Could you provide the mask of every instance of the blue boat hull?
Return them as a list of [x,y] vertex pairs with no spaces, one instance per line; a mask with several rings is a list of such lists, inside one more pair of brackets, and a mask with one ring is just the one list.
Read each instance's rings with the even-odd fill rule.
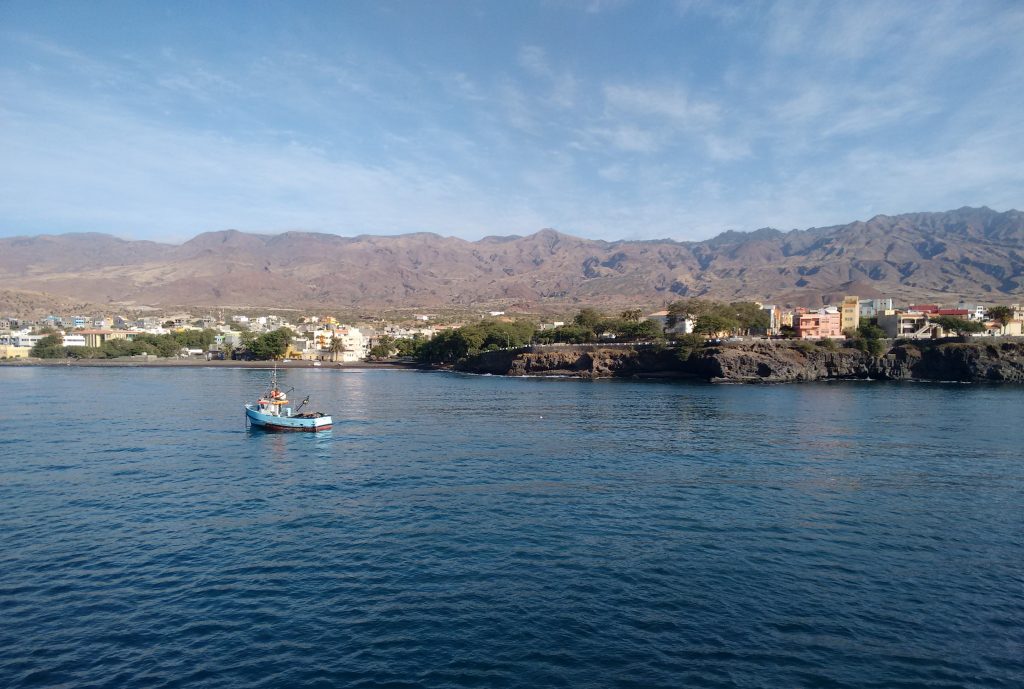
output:
[[332,416],[323,416],[310,418],[279,416],[262,413],[253,405],[246,404],[245,409],[246,417],[252,425],[269,431],[282,431],[313,432],[330,430],[332,426]]

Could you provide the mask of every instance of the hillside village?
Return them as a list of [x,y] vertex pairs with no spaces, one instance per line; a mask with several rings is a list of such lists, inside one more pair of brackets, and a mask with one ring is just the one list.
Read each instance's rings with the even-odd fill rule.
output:
[[[417,346],[445,331],[487,320],[508,323],[524,320],[495,310],[467,319],[443,323],[430,314],[419,314],[402,322],[375,321],[346,324],[331,316],[311,315],[289,318],[276,315],[249,316],[240,314],[219,317],[182,312],[133,318],[119,315],[51,315],[36,320],[0,317],[0,359],[30,359],[33,348],[48,336],[57,335],[68,356],[100,348],[108,343],[175,334],[204,333],[204,338],[178,338],[183,346],[170,350],[174,356],[204,360],[270,358],[246,346],[259,336],[279,332],[287,333],[287,343],[273,358],[315,362],[351,363],[415,354]],[[961,302],[951,306],[935,303],[896,306],[892,299],[863,299],[848,295],[841,303],[814,309],[800,307],[784,309],[773,304],[749,303],[759,311],[758,319],[741,323],[721,322],[702,314],[701,304],[713,304],[696,300],[675,302],[669,309],[650,313],[633,309],[631,319],[648,326],[625,333],[611,329],[595,331],[597,341],[624,341],[662,336],[698,335],[710,339],[733,337],[785,338],[807,340],[842,339],[865,324],[875,325],[886,338],[919,339],[961,334],[980,336],[1022,336],[1024,309],[1020,304],[1002,306]],[[533,342],[581,341],[567,338],[566,320],[537,323]],[[143,352],[135,356],[154,356],[155,352]]]

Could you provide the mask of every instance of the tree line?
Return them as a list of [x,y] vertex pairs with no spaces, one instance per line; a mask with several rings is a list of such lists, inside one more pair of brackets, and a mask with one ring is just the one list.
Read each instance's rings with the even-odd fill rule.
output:
[[[217,332],[211,329],[183,331],[165,334],[137,334],[131,339],[109,339],[99,347],[77,346],[64,347],[62,335],[51,330],[32,347],[30,356],[46,359],[68,358],[83,359],[104,359],[147,354],[165,358],[178,356],[183,349],[194,349],[209,350],[216,340]],[[233,358],[268,360],[284,356],[295,333],[285,327],[259,335],[246,331],[241,334],[241,346],[231,353]]]
[[162,357],[176,356],[183,348],[200,348],[206,350],[215,342],[216,331],[206,330],[191,330],[161,335],[151,334],[136,335],[131,339],[117,339],[107,340],[98,347],[78,346],[64,347],[63,336],[55,332],[49,332],[33,346],[30,356],[47,359],[59,358],[100,359],[150,354]]
[[[514,322],[484,321],[439,333],[431,339],[422,341],[411,354],[426,363],[450,363],[473,354],[497,349],[550,343],[585,344],[611,341],[620,342],[645,342],[663,344],[677,339],[677,335],[664,329],[661,323],[645,318],[642,309],[629,309],[612,316],[590,307],[579,310],[570,323],[542,331],[533,323],[521,321]],[[753,302],[735,302],[730,304],[694,299],[676,302],[670,305],[666,325],[670,331],[685,318],[696,319],[695,331],[710,335],[722,332],[748,333],[769,328],[769,315]]]

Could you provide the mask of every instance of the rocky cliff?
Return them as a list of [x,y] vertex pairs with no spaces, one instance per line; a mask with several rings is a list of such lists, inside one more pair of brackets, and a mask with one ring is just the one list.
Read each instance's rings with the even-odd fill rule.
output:
[[1024,340],[1007,338],[983,342],[931,341],[893,346],[880,358],[855,349],[839,348],[833,350],[805,343],[753,342],[710,347],[683,353],[668,347],[564,347],[536,348],[530,351],[501,351],[485,353],[460,363],[456,368],[462,371],[503,375],[568,376],[587,378],[625,377],[689,377],[713,382],[770,383],[848,379],[913,380],[979,382],[985,381],[1024,383]]

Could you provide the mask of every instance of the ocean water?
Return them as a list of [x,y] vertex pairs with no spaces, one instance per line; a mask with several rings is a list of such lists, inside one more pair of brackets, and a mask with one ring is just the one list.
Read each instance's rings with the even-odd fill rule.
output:
[[4,368],[0,381],[0,687],[1022,687],[1024,679],[1024,389],[1009,387],[857,383],[753,387],[644,382],[509,379],[407,371],[322,369],[283,372],[282,379],[336,417],[329,434],[277,435],[246,429],[241,406],[266,384],[267,371],[223,369]]

